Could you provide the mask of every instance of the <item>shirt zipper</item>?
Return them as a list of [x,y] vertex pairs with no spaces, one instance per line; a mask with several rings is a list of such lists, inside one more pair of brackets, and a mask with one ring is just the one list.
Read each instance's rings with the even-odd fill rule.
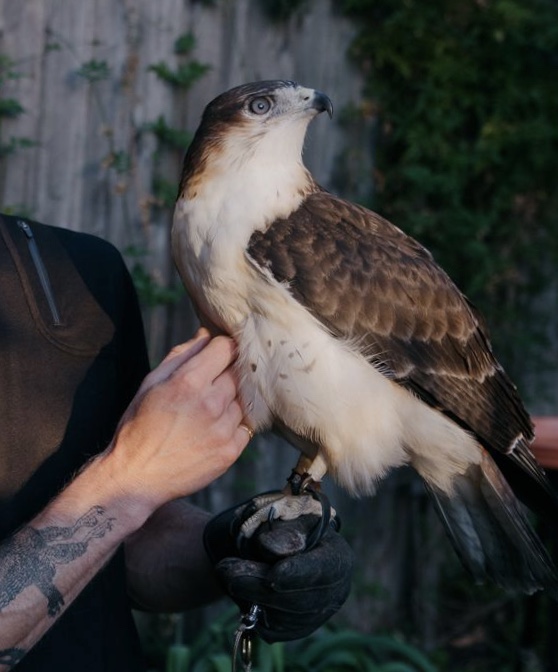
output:
[[44,264],[35,238],[32,230],[28,223],[22,220],[18,220],[17,224],[24,233],[27,239],[29,251],[37,273],[38,277],[49,307],[54,326],[61,326],[62,322],[56,302],[47,270]]

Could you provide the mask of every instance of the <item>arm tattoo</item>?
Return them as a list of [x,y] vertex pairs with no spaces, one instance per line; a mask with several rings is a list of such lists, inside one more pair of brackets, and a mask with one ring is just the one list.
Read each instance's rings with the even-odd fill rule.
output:
[[[9,604],[26,588],[33,585],[37,587],[47,599],[49,616],[53,617],[59,614],[64,603],[63,596],[53,583],[57,565],[66,564],[83,555],[92,539],[101,538],[112,529],[113,518],[105,517],[105,509],[100,506],[94,506],[70,527],[51,526],[38,529],[28,526],[6,541],[0,547],[0,611]],[[4,656],[17,656],[21,649],[8,649],[0,652],[0,663],[4,660]]]
[[8,649],[0,650],[0,665],[7,665],[9,670],[14,666],[21,661],[26,652],[24,649],[14,647]]

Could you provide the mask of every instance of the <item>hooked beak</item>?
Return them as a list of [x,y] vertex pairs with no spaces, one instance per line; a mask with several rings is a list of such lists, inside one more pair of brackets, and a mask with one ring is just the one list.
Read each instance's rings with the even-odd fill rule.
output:
[[327,112],[331,119],[333,115],[333,106],[331,101],[329,97],[323,93],[319,91],[315,91],[314,96],[312,102],[312,107],[318,111],[318,113],[325,111]]

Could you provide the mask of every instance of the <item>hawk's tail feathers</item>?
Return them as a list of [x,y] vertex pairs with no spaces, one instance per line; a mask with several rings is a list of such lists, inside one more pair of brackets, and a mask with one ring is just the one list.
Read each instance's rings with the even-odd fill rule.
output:
[[466,473],[455,477],[453,492],[449,495],[427,484],[428,490],[432,497],[452,543],[462,562],[479,583],[489,579],[504,588],[529,594],[544,588],[552,598],[558,600],[558,572],[544,546],[530,523],[525,509],[518,501],[507,483],[490,457],[486,454],[481,464],[471,465]]
[[558,515],[558,494],[549,480],[543,468],[537,461],[531,450],[527,441],[521,439],[510,453],[503,453],[496,451],[490,453],[496,464],[517,497],[533,511],[539,515],[555,520]]

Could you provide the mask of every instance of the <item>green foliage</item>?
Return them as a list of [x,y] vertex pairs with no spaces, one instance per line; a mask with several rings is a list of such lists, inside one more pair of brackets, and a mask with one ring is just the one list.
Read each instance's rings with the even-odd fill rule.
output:
[[[17,99],[10,97],[4,97],[0,96],[0,157],[5,157],[14,153],[18,150],[38,146],[36,142],[30,138],[14,136],[10,136],[7,142],[2,139],[2,121],[5,119],[14,119],[26,111]],[[23,75],[17,68],[13,60],[6,55],[0,53],[0,92],[7,81],[20,79]]]
[[[419,650],[405,642],[394,637],[384,636],[372,636],[348,630],[338,630],[325,626],[309,638],[286,644],[279,643],[271,645],[256,640],[253,672],[345,672],[436,672],[436,668]],[[181,644],[171,646],[168,650],[166,672],[227,672],[231,669],[232,635],[238,623],[238,614],[236,610],[226,612],[208,628],[189,646]]]
[[[493,0],[486,2],[471,0],[342,0],[341,7],[358,23],[359,31],[351,52],[366,74],[367,108],[377,111],[377,147],[374,207],[428,247],[469,298],[480,307],[494,327],[496,346],[516,376],[533,361],[546,327],[535,301],[554,275],[558,257],[558,184],[555,179],[558,150],[558,91],[555,66],[558,55],[558,5],[544,0]],[[523,352],[516,362],[514,353]]]
[[403,641],[391,636],[369,635],[347,630],[331,630],[327,628],[321,630],[312,637],[310,642],[300,641],[295,652],[290,654],[290,664],[287,669],[302,672],[309,670],[315,672],[351,671],[376,672],[436,672],[436,669],[420,651]]
[[18,116],[25,111],[20,103],[16,99],[10,98],[0,98],[0,117],[14,118]]
[[106,61],[100,61],[92,58],[90,61],[84,62],[76,72],[77,75],[93,83],[108,79],[110,76],[110,67]]
[[170,148],[174,149],[185,150],[189,145],[192,139],[192,134],[186,131],[175,129],[169,126],[165,118],[161,114],[156,120],[147,125],[147,129],[154,133],[160,142]]
[[13,80],[22,78],[22,73],[17,69],[14,61],[8,55],[0,53],[0,86],[8,80]]
[[165,667],[166,672],[182,672],[189,669],[188,668],[190,661],[190,649],[187,645],[176,644],[169,647],[167,654],[166,669]]
[[160,62],[149,66],[149,70],[154,72],[159,78],[174,87],[188,89],[212,67],[194,60],[187,63],[181,64],[175,69],[170,68],[166,62]]
[[[161,115],[145,127],[156,136],[159,145],[153,155],[154,174],[152,187],[155,207],[172,209],[176,200],[177,188],[177,169],[181,162],[185,151],[191,143],[192,136],[190,132],[172,127],[165,116]],[[164,82],[171,86],[176,93],[187,92],[211,67],[189,58],[196,44],[193,34],[187,33],[176,38],[174,45],[174,53],[178,55],[179,65],[175,68],[171,68],[167,63],[162,61],[148,67],[153,72]],[[172,174],[169,178],[169,166],[172,166]]]
[[175,40],[174,45],[174,52],[177,54],[185,55],[190,53],[194,48],[196,43],[195,36],[191,33],[187,33],[180,36]]
[[105,159],[103,163],[105,167],[114,169],[116,173],[121,174],[129,173],[132,167],[132,158],[129,153],[122,150],[111,151]]
[[[174,69],[170,67],[167,63],[163,61],[150,65],[148,70],[154,72],[161,80],[174,87],[188,90],[191,86],[208,72],[212,67],[208,64],[204,64],[194,59],[189,60],[179,63],[178,67]],[[196,43],[194,35],[191,32],[178,36],[174,43],[174,53],[180,56],[189,56],[195,47]]]
[[176,200],[177,190],[176,181],[172,181],[166,180],[159,176],[155,176],[153,182],[153,194],[159,207],[172,208]]
[[0,212],[1,212],[7,215],[12,215],[21,217],[27,219],[33,219],[34,217],[32,210],[27,206],[23,204],[4,204],[0,203]]
[[288,20],[292,15],[307,4],[309,0],[260,0],[260,6],[266,15],[273,21],[279,22]]
[[140,301],[144,306],[151,307],[162,305],[168,305],[177,303],[182,297],[184,293],[182,286],[176,287],[168,287],[161,284],[147,269],[144,260],[149,254],[147,250],[130,246],[124,250],[124,255],[130,259],[131,263],[130,273]]
[[[0,53],[0,89],[10,80],[18,79],[23,75],[16,69],[14,61],[6,55]],[[3,118],[15,118],[24,112],[24,108],[18,100],[10,97],[0,97],[0,123]]]
[[6,143],[0,141],[0,156],[6,156],[15,153],[19,149],[26,149],[38,146],[37,142],[29,138],[23,137],[17,137],[11,136]]

